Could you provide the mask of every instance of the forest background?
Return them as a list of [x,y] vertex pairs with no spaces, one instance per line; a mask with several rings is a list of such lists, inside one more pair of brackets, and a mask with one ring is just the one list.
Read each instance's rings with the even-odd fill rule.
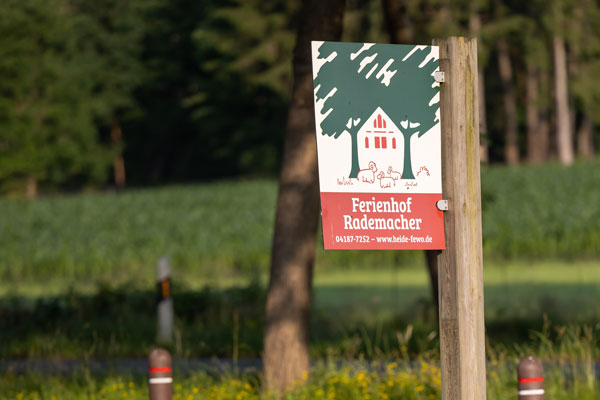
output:
[[[279,170],[284,128],[291,95],[291,57],[296,35],[300,1],[270,1],[113,0],[5,0],[0,3],[0,188],[3,194],[35,196],[40,193],[206,181],[235,177],[274,177]],[[478,37],[481,109],[482,158],[491,163],[542,163],[553,159],[569,165],[577,157],[593,157],[600,119],[600,46],[599,5],[594,1],[430,0],[380,1],[348,0],[344,16],[342,41],[430,44],[432,38],[458,35]]]

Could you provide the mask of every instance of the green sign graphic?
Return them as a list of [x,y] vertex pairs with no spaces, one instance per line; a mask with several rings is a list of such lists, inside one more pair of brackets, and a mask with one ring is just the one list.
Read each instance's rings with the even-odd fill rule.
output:
[[361,127],[379,106],[386,113],[400,130],[404,140],[404,155],[402,179],[415,179],[411,158],[411,139],[415,134],[419,138],[439,122],[439,102],[433,98],[439,93],[439,86],[434,82],[433,73],[439,68],[438,58],[432,56],[431,46],[323,42],[318,49],[318,54],[313,55],[317,61],[325,61],[319,69],[314,81],[316,100],[325,101],[321,113],[323,117],[320,126],[323,135],[337,138],[346,130],[351,136],[351,167],[348,178],[356,178],[359,170],[358,133]]

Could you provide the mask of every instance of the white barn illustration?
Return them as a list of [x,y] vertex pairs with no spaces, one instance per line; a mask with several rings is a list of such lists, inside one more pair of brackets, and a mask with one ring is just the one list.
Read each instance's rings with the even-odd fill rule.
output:
[[379,106],[375,111],[366,121],[359,130],[357,137],[359,166],[361,170],[368,168],[369,162],[374,161],[377,167],[377,175],[381,170],[388,176],[388,169],[391,165],[393,171],[402,173],[404,152],[404,141],[403,136],[399,129]]

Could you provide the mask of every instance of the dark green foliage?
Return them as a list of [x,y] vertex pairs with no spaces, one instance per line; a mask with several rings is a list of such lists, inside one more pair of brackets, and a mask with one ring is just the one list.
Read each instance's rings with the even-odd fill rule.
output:
[[[213,179],[237,176],[275,176],[279,167],[283,134],[291,85],[291,60],[300,1],[118,0],[7,0],[0,2],[0,193],[22,193],[25,182],[39,183],[43,191],[103,186],[113,182],[109,177],[113,160],[120,154],[124,156],[128,183],[138,185]],[[501,91],[494,55],[497,40],[502,37],[509,45],[519,109],[520,151],[525,153],[525,68],[530,65],[540,70],[539,108],[545,119],[553,113],[551,40],[556,35],[564,35],[569,61],[573,117],[575,127],[585,120],[597,121],[600,88],[595,77],[599,74],[598,5],[591,0],[475,1],[408,0],[403,19],[414,44],[430,44],[433,37],[453,35],[479,35],[478,56],[485,78],[491,161],[502,160],[504,142]],[[351,0],[344,18],[344,41],[384,43],[387,39],[381,2]],[[470,25],[475,15],[481,23],[476,34]],[[123,138],[110,138],[111,129],[118,129]]]
[[98,184],[105,182],[113,156],[104,131],[132,111],[135,105],[133,90],[147,80],[141,57],[141,40],[147,29],[145,17],[155,2],[85,1],[72,2],[61,0],[43,1],[25,0],[0,3],[0,67],[2,71],[0,113],[0,184],[9,184],[26,176],[51,186],[71,186],[80,187],[89,183]]
[[85,21],[74,13],[67,3],[61,0],[41,1],[36,0],[16,1],[9,0],[0,3],[0,184],[8,185],[25,177],[53,185],[71,183],[101,182],[105,179],[107,164],[110,160],[105,148],[100,144],[94,121],[94,84],[89,73],[93,68],[94,59],[81,49],[82,39],[77,33]]
[[126,126],[131,135],[126,140],[125,156],[131,178],[140,183],[151,183],[197,179],[210,180],[226,176],[243,175],[272,175],[278,168],[291,79],[291,49],[294,43],[294,31],[291,25],[297,2],[281,1],[230,1],[222,2],[175,0],[162,3],[154,15],[154,24],[145,41],[144,61],[152,67],[150,80],[139,91],[137,96],[144,114]]
[[[105,184],[115,155],[124,151],[129,180],[138,183],[208,179],[234,175],[271,174],[278,168],[282,131],[287,111],[287,99],[291,82],[291,52],[294,42],[293,18],[299,2],[277,1],[262,2],[230,1],[226,2],[145,0],[117,1],[11,0],[0,3],[0,187],[4,191],[19,191],[26,178],[39,182],[46,188]],[[116,127],[122,129],[123,139],[110,140],[109,131]]]
[[148,80],[148,72],[142,62],[142,40],[151,28],[148,14],[156,8],[157,0],[135,1],[103,0],[80,0],[73,3],[74,11],[80,20],[77,32],[72,32],[79,37],[79,52],[87,57],[86,62],[90,64],[90,69],[86,79],[93,84],[93,97],[96,117],[107,125],[116,115],[133,108],[135,104],[132,93],[136,88]]

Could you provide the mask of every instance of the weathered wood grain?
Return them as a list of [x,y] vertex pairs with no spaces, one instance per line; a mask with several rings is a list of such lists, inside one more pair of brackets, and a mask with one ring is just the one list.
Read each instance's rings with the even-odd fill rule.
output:
[[441,361],[442,375],[442,400],[486,400],[485,345],[483,287],[479,139],[479,125],[477,85],[477,40],[458,37],[445,39],[434,39],[433,44],[440,47],[440,68],[446,73],[445,82],[441,85],[442,173],[444,198],[449,200],[449,209],[445,214],[446,249],[438,255],[439,275]]

